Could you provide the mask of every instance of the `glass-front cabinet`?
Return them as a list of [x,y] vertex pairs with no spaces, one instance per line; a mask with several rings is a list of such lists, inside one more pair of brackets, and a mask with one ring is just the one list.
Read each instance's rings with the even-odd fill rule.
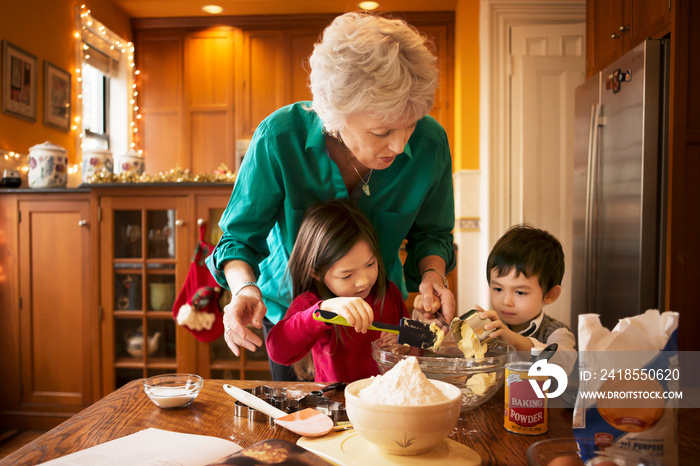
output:
[[[231,185],[207,186],[178,185],[161,187],[95,188],[93,200],[99,206],[100,228],[100,285],[102,356],[102,392],[106,394],[132,380],[164,373],[180,372],[195,373],[206,378],[271,380],[264,346],[253,353],[243,350],[239,358],[231,352],[222,336],[211,343],[200,343],[187,328],[178,325],[173,317],[173,305],[186,280],[192,257],[200,235],[200,225],[205,224],[205,241],[215,245],[222,234],[218,224],[228,202],[231,191]],[[224,292],[220,300],[221,310],[230,300],[230,292]]]
[[[236,357],[228,347],[223,336],[210,343],[197,342],[198,365],[201,375],[206,378],[227,379],[270,380],[269,366],[264,345],[255,352],[250,352],[241,347],[241,357]],[[218,224],[228,202],[228,196],[196,196],[196,215],[198,225],[206,221],[205,240],[211,244],[216,245],[222,233]],[[230,292],[226,291],[222,295],[220,301],[221,310],[231,300]],[[251,327],[252,331],[256,332],[263,341],[263,331]]]
[[178,330],[172,314],[172,308],[179,285],[184,281],[189,259],[188,246],[190,240],[186,221],[187,197],[103,197],[101,201],[102,229],[102,298],[104,352],[104,387],[108,391],[137,378],[184,370],[188,358],[181,357],[178,347]]

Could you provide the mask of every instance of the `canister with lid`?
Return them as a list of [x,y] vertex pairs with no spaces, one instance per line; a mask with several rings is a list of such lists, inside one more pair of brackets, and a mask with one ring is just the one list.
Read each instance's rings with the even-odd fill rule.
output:
[[144,173],[145,165],[144,157],[131,148],[130,150],[118,157],[116,168],[116,174],[125,174],[141,176]]
[[105,150],[98,150],[94,149],[90,150],[87,149],[83,151],[82,166],[82,183],[89,183],[92,176],[100,172],[104,172],[108,174],[113,174],[113,160],[111,151]]
[[67,151],[62,147],[56,145],[46,140],[44,143],[33,146],[29,149],[28,172],[28,183],[30,188],[61,188],[66,187],[68,179],[68,162]]

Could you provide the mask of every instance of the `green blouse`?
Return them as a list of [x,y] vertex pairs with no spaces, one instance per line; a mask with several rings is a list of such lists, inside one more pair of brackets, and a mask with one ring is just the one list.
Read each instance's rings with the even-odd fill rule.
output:
[[[374,171],[370,180],[371,196],[363,195],[360,182],[352,193],[348,192],[337,166],[328,155],[322,122],[315,112],[308,110],[310,102],[301,102],[278,109],[258,126],[242,163],[227,207],[219,224],[224,233],[213,253],[205,262],[221,286],[228,287],[223,271],[226,262],[236,259],[246,261],[256,274],[268,310],[266,317],[274,323],[282,319],[292,300],[290,279],[287,273],[287,264],[303,214],[308,207],[323,200],[352,197],[376,229],[386,269],[389,277],[407,298],[407,290],[416,291],[421,279],[418,265],[421,259],[430,255],[440,256],[446,261],[448,271],[454,268],[455,260],[452,232],[455,220],[451,157],[446,133],[436,120],[428,115],[419,121],[404,150],[387,169]],[[399,256],[399,248],[406,238],[407,259],[403,268]]]

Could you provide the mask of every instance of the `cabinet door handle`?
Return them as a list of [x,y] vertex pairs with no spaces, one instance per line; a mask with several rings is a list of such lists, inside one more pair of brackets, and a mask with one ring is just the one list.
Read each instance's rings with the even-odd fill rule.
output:
[[83,220],[79,220],[78,225],[81,226],[86,226],[88,222],[86,221],[88,220],[81,219]]
[[185,223],[185,221],[181,219],[177,219],[175,222],[175,225],[179,227],[179,226],[183,226]]
[[203,218],[199,218],[197,221],[197,225],[201,226],[202,225],[206,222],[205,221]]
[[623,25],[622,24],[619,28],[619,31],[622,33],[624,33],[629,30],[629,26]]
[[621,37],[621,34],[616,33],[612,33],[611,35],[611,39],[617,39]]

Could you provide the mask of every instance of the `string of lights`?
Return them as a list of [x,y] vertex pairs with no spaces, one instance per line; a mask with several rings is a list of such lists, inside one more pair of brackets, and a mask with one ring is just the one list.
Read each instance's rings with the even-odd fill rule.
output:
[[[138,104],[138,91],[137,76],[141,73],[135,68],[134,53],[134,46],[132,42],[128,42],[92,17],[90,10],[84,4],[79,7],[78,14],[78,23],[80,30],[75,32],[75,37],[79,41],[76,71],[76,91],[79,104],[74,118],[73,129],[79,139],[78,146],[82,148],[82,141],[84,134],[82,123],[82,74],[83,51],[88,50],[88,44],[98,42],[107,46],[110,51],[115,51],[123,55],[126,60],[127,69],[126,78],[126,88],[130,89],[128,119],[127,125],[130,129],[127,136],[127,145],[142,155],[142,150],[139,149],[138,126],[138,121],[141,117]],[[94,40],[99,37],[99,41]]]

